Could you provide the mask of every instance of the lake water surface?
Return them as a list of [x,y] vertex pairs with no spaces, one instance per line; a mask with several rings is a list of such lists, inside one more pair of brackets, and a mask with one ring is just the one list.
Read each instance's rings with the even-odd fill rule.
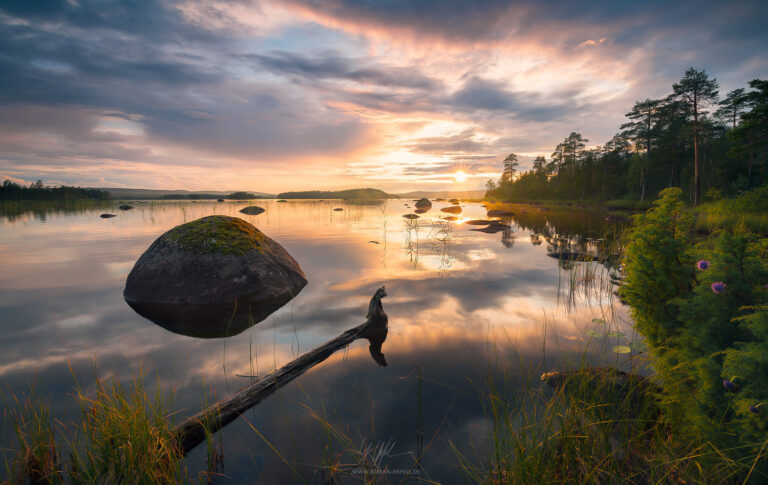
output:
[[[382,301],[389,316],[389,335],[382,348],[389,365],[382,368],[372,360],[365,341],[357,341],[264,401],[217,436],[224,454],[222,483],[322,483],[332,462],[348,466],[347,481],[354,481],[355,455],[361,450],[383,450],[374,465],[383,471],[380,481],[413,483],[418,477],[443,483],[465,483],[452,446],[481,461],[488,458],[489,421],[480,402],[490,378],[503,379],[511,389],[534,385],[543,370],[568,368],[585,361],[627,366],[638,353],[613,353],[614,346],[636,343],[626,309],[618,300],[609,281],[610,268],[599,262],[564,264],[546,254],[560,250],[594,250],[609,244],[619,229],[600,213],[517,208],[509,230],[487,235],[463,220],[487,218],[479,203],[462,203],[463,213],[456,222],[445,222],[439,209],[450,204],[438,202],[415,223],[402,218],[413,201],[393,200],[365,206],[335,201],[256,201],[267,211],[255,217],[238,213],[246,202],[141,202],[128,212],[110,208],[0,214],[0,384],[5,395],[26,391],[33,380],[63,419],[74,416],[73,375],[87,388],[96,376],[129,379],[143,369],[148,386],[177,390],[176,404],[185,416],[199,411],[205,392],[209,401],[235,391],[308,350],[365,321],[368,301],[378,287],[386,285],[389,296]],[[159,235],[176,225],[215,213],[242,217],[284,246],[303,268],[309,282],[297,297],[265,320],[235,336],[224,339],[200,339],[172,333],[139,316],[122,299],[125,278],[141,254]],[[192,469],[205,469],[204,449],[195,450],[188,459]],[[12,429],[4,422],[2,447],[13,445]],[[421,457],[422,467],[413,472],[414,457]],[[112,219],[98,218],[105,211],[118,214]],[[412,471],[408,477],[394,473],[399,468]]]

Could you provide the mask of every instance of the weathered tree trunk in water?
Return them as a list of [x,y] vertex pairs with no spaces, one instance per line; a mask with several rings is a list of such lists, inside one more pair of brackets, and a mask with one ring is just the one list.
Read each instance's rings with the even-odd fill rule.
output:
[[184,455],[206,440],[206,434],[214,433],[233,421],[246,411],[309,369],[328,358],[332,354],[360,338],[367,338],[370,342],[369,348],[375,361],[381,365],[387,365],[381,350],[381,345],[386,337],[388,318],[382,307],[381,298],[386,296],[385,288],[381,286],[371,298],[366,322],[345,332],[337,337],[295,359],[274,372],[232,395],[221,400],[179,424],[174,431],[178,443]]

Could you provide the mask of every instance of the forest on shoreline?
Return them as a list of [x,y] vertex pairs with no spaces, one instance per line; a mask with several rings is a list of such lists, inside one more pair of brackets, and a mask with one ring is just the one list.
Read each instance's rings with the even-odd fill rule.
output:
[[0,187],[0,201],[57,201],[90,200],[103,201],[112,199],[111,194],[107,191],[91,188],[86,188],[67,186],[54,187],[46,186],[39,180],[27,187],[13,182],[6,179]]
[[586,148],[589,140],[574,131],[556,146],[549,160],[542,156],[535,158],[531,171],[518,172],[518,156],[512,152],[504,161],[504,170],[499,180],[488,180],[486,197],[498,200],[522,201],[531,200],[590,200],[603,201],[621,199],[641,201],[654,198],[663,188],[680,187],[685,201],[695,203],[737,195],[768,183],[768,81],[757,79],[749,82],[749,90],[741,87],[730,92],[720,99],[718,82],[703,71],[689,68],[679,83],[672,85],[672,93],[664,98],[638,101],[626,115],[629,121],[621,125],[619,133],[604,145],[590,149]]

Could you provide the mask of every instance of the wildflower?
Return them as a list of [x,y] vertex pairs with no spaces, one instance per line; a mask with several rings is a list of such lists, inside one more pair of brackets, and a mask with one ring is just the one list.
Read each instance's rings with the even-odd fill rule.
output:
[[755,404],[757,405],[750,405],[749,410],[754,414],[758,414],[761,412],[759,408],[760,404]]
[[697,268],[700,270],[706,270],[709,268],[709,264],[710,264],[708,260],[699,260],[697,263]]
[[719,294],[724,293],[727,287],[726,283],[720,282],[716,282],[712,283],[711,288],[714,293]]
[[736,392],[737,388],[737,387],[734,383],[727,379],[724,379],[722,383],[725,388],[729,391],[734,392]]

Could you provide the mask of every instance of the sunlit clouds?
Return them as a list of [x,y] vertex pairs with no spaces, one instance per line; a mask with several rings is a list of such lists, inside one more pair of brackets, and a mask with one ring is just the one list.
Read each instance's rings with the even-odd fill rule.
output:
[[83,185],[202,189],[242,189],[267,192],[373,186],[392,191],[418,189],[482,188],[487,178],[498,177],[505,155],[518,152],[523,170],[537,154],[547,156],[570,131],[579,131],[595,145],[609,141],[636,100],[665,94],[688,66],[705,69],[720,81],[724,93],[768,72],[765,29],[760,24],[768,8],[763,2],[652,4],[482,1],[460,2],[253,1],[249,2],[171,1],[146,5],[118,4],[108,8],[88,0],[41,5],[18,1],[0,5],[0,39],[4,46],[0,67],[0,178]]

